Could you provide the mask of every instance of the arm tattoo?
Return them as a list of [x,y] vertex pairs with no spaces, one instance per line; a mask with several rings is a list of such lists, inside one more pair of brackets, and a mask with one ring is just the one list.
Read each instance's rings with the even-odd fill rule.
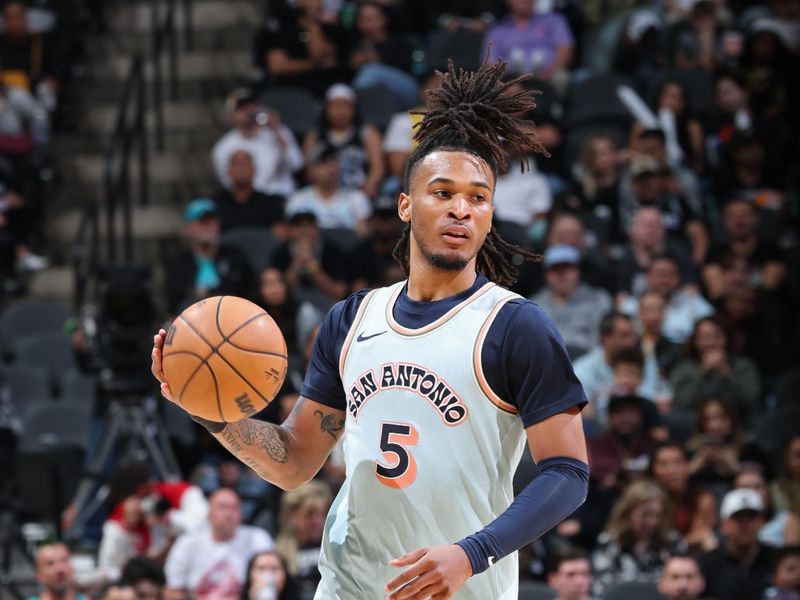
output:
[[272,461],[282,464],[288,461],[288,451],[283,431],[276,425],[249,419],[230,424],[219,435],[229,450],[259,474],[263,475],[263,468],[259,467],[258,463],[248,456],[247,449],[252,453],[254,446],[256,451],[265,451],[267,455]]
[[320,417],[320,431],[327,433],[333,438],[336,439],[339,432],[343,430],[345,423],[344,418],[337,421],[333,413],[324,413],[320,410],[316,409],[314,414]]

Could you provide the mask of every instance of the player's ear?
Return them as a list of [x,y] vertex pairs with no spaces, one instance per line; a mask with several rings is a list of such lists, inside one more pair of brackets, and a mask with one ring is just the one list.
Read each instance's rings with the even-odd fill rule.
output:
[[399,197],[398,206],[398,214],[400,218],[403,222],[407,223],[411,221],[411,198],[405,193],[401,193]]

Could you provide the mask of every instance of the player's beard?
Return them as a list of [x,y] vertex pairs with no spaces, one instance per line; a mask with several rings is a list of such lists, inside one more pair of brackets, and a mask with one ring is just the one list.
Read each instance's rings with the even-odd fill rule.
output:
[[413,220],[411,223],[411,233],[423,257],[430,265],[439,270],[444,271],[459,271],[465,268],[475,255],[465,258],[458,256],[452,257],[448,257],[443,254],[435,252],[425,245],[421,235],[415,235],[417,228]]

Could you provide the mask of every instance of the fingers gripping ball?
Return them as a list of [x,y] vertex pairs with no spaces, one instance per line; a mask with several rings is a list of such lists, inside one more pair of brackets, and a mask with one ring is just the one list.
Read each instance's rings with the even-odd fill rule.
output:
[[255,414],[271,402],[283,384],[287,369],[287,349],[283,335],[273,319],[262,309],[250,301],[234,296],[219,296],[202,300],[187,308],[172,324],[168,330],[163,349],[163,370],[171,391],[177,401],[185,410],[193,415],[214,421],[233,422]]

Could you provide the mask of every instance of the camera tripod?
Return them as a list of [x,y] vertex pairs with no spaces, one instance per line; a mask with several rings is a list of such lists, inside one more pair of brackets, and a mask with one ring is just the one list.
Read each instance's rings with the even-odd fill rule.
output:
[[69,541],[78,541],[82,537],[87,523],[107,498],[110,490],[105,480],[113,465],[144,461],[151,463],[164,481],[174,481],[180,479],[180,470],[168,439],[165,427],[158,413],[158,400],[151,395],[141,394],[115,394],[111,395],[108,413],[95,450],[88,463],[72,501],[71,506],[74,516],[64,533],[64,538]]

